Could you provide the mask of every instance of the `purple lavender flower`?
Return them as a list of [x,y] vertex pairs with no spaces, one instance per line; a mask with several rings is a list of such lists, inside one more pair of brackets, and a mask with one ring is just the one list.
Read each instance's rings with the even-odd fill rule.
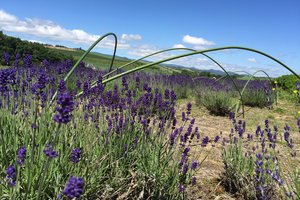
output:
[[187,147],[185,148],[183,153],[187,155],[190,150],[190,149],[191,148]]
[[8,179],[8,185],[11,186],[15,186],[16,184],[16,170],[14,165],[10,165],[6,170],[6,176],[7,174],[6,178]]
[[193,118],[192,120],[191,118],[190,124],[192,124],[192,126],[195,122],[195,118]]
[[147,93],[151,93],[152,88],[150,86],[149,87],[147,83],[144,83],[143,88],[143,90],[149,92]]
[[193,160],[191,164],[191,169],[194,170],[198,167],[198,162],[194,160]]
[[170,91],[171,90],[167,89],[165,91],[165,99],[169,99],[170,97]]
[[66,85],[64,80],[63,79],[59,81],[58,90],[58,92],[62,93],[66,91],[67,90]]
[[191,185],[196,185],[197,181],[196,177],[194,175],[191,182],[193,184]]
[[128,90],[128,84],[126,80],[126,77],[123,76],[122,79],[122,83],[123,89],[121,90],[126,91]]
[[9,65],[10,56],[7,52],[3,51],[2,58],[5,65]]
[[200,139],[200,135],[198,127],[195,128],[195,134],[198,141]]
[[187,119],[185,115],[185,112],[182,112],[182,121],[186,121]]
[[289,148],[293,149],[294,145],[293,146],[293,141],[290,137],[290,132],[289,134],[290,128],[286,123],[286,126],[284,128],[284,139],[286,142]]
[[76,81],[76,88],[79,89],[81,88],[81,82],[78,78]]
[[49,79],[45,72],[43,71],[41,71],[38,77],[37,86],[37,88],[41,91],[45,88],[47,83],[48,83]]
[[173,133],[171,133],[169,137],[171,147],[172,146],[173,146],[178,135],[178,129],[175,129]]
[[177,97],[174,91],[172,89],[171,94],[171,101],[174,102],[175,102]]
[[65,123],[65,124],[71,121],[71,112],[73,111],[74,107],[73,97],[71,96],[66,92],[62,93],[61,93],[58,95],[56,111],[58,112],[54,117],[53,119],[58,123]]
[[33,67],[32,66],[32,55],[26,54],[23,59],[23,66],[27,68]]
[[275,174],[274,172],[272,176],[273,180],[274,180],[280,185],[278,186],[282,186],[284,182],[280,177],[279,174],[280,173],[276,170]]
[[257,126],[256,133],[256,137],[260,137],[258,136],[261,135],[262,130],[261,132],[261,126]]
[[32,129],[37,129],[37,125],[34,123],[32,123],[31,126]]
[[172,129],[175,129],[177,123],[177,119],[175,117],[172,122]]
[[179,184],[178,189],[180,193],[183,193],[185,190],[185,186],[181,184]]
[[191,105],[190,101],[187,105],[187,113],[186,111],[187,115],[191,114],[192,103]]
[[235,118],[235,114],[233,112],[229,112],[229,119],[233,121]]
[[15,61],[13,62],[13,66],[17,68],[18,66],[19,68],[20,57],[21,57],[19,53],[17,53],[15,57]]
[[235,135],[234,138],[233,142],[235,145],[238,141],[238,139]]
[[182,170],[182,173],[185,174],[187,173],[189,165],[188,163],[185,163]]
[[75,164],[76,163],[78,163],[80,159],[81,155],[82,152],[81,152],[80,148],[74,148],[72,151],[71,155],[70,156],[70,161]]
[[139,88],[140,84],[140,79],[137,75],[135,82],[136,80],[136,88]]
[[70,177],[67,184],[64,189],[63,194],[70,199],[77,198],[79,198],[83,193],[84,186],[84,182],[82,178],[73,176],[71,177]]
[[217,135],[214,140],[215,144],[216,143],[220,140],[220,136],[218,135]]
[[88,80],[86,80],[83,84],[83,95],[86,96],[89,94],[90,86],[90,84]]
[[23,165],[26,157],[26,148],[24,147],[20,147],[17,152],[17,158],[18,156],[17,161],[17,162],[19,165]]
[[53,158],[58,157],[59,153],[58,155],[58,152],[53,149],[52,145],[48,144],[46,144],[46,146],[44,150],[43,151],[45,155],[49,158]]
[[203,138],[202,141],[201,146],[203,147],[207,146],[207,145],[209,141],[209,137],[207,136]]

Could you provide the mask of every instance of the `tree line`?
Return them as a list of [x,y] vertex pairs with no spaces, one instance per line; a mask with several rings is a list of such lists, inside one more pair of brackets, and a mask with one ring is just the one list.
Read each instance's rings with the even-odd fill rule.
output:
[[73,60],[73,56],[68,56],[58,52],[52,51],[47,48],[42,44],[35,42],[24,41],[19,38],[9,36],[5,35],[1,30],[0,32],[0,45],[1,63],[5,65],[7,65],[11,64],[15,60],[15,56],[17,55],[23,57],[26,55],[32,55],[32,62],[37,63],[42,61],[45,59],[51,62],[54,62],[69,59]]

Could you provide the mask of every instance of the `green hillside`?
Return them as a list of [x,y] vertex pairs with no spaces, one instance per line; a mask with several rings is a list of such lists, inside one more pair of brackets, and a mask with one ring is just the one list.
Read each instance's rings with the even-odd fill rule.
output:
[[[103,70],[108,70],[109,67],[111,62],[111,56],[94,52],[90,52],[84,60],[84,62],[85,62],[92,65],[98,69]],[[76,61],[83,55],[84,51],[84,50],[73,49],[65,48],[60,48],[50,47],[49,49],[54,52],[63,54],[67,56],[72,56]],[[143,70],[149,73],[157,73],[168,74],[179,73],[182,71],[181,70],[159,65],[156,65],[148,69]],[[119,67],[128,63],[132,60],[120,57],[117,56],[112,67],[115,68]],[[123,69],[126,70],[131,69],[140,66],[144,64],[146,64],[146,62],[141,61],[136,63],[135,63]]]

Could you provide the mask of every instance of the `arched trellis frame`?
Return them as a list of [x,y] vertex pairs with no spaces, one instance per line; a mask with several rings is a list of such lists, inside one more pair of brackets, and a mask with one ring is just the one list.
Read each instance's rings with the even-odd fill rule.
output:
[[269,58],[282,66],[288,70],[293,74],[300,80],[300,76],[290,68],[286,65],[280,61],[273,57],[263,52],[253,49],[244,47],[236,46],[229,46],[225,47],[213,48],[210,49],[200,50],[171,57],[161,60],[143,65],[133,69],[127,71],[116,75],[110,78],[104,80],[102,83],[107,83],[114,80],[119,78],[123,76],[134,72],[139,71],[143,69],[151,67],[151,66],[160,64],[168,61],[175,60],[181,58],[204,53],[218,51],[230,49],[236,49],[249,51],[257,53]]
[[[239,93],[242,105],[243,105],[242,92],[238,88],[235,82],[226,70],[215,60],[211,57],[204,53],[233,49],[242,50],[253,52],[264,56],[274,61],[288,70],[293,74],[300,80],[300,76],[293,71],[293,70],[283,63],[277,59],[265,53],[251,48],[236,46],[230,46],[201,50],[197,50],[186,48],[175,48],[167,49],[153,53],[136,60],[130,62],[112,71],[113,61],[114,63],[116,53],[117,45],[117,36],[113,33],[107,33],[94,42],[90,47],[81,57],[72,68],[64,79],[66,82],[80,63],[95,46],[106,37],[111,35],[114,37],[115,41],[114,51],[111,63],[109,68],[109,72],[102,77],[107,78],[101,82],[105,84],[121,77],[125,75],[133,73],[150,67],[156,65],[169,61],[174,60],[181,58],[190,56],[200,54],[206,57],[212,61],[226,73],[233,83],[236,89]],[[146,64],[113,76],[109,78],[112,73],[120,69],[130,65],[146,58],[154,55],[173,50],[187,50],[191,52],[174,56],[154,62]],[[57,90],[51,99],[50,106],[57,95]],[[96,83],[97,82],[93,82],[91,87],[95,87]],[[82,95],[82,91],[77,94],[77,96]],[[243,109],[243,117],[244,115],[244,107]]]

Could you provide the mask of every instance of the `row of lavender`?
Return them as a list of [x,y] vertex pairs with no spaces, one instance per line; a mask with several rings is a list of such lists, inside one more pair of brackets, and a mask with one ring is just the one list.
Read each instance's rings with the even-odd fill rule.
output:
[[[208,88],[212,89],[216,91],[223,91],[230,92],[235,90],[234,86],[231,80],[227,78],[221,81],[210,78],[203,77],[199,77],[191,78],[190,76],[178,75],[171,76],[169,75],[157,75],[149,76],[143,73],[139,73],[138,76],[143,76],[142,79],[147,82],[157,83],[159,85],[167,85],[168,87],[172,87],[172,85],[175,89],[177,85],[195,88],[197,87]],[[20,54],[13,56],[14,60],[15,61],[11,61],[11,57],[7,52],[2,52],[2,63],[6,64],[11,63],[15,67],[23,66],[28,67],[33,66],[31,61],[32,55],[25,55],[23,59],[21,58]],[[255,80],[251,81],[247,87],[250,90],[255,90],[253,91],[261,90],[265,90],[270,89],[269,81],[263,81]],[[64,74],[69,71],[72,64],[70,60],[65,63],[56,63],[60,66],[52,67],[52,70],[58,70],[57,73],[60,74]],[[82,72],[82,68],[79,73],[80,77],[84,76],[88,80],[94,79],[95,81],[97,74],[91,69],[87,69]],[[238,87],[241,91],[245,85],[247,81],[245,80],[240,80],[236,79],[238,80],[234,80]],[[46,68],[47,68],[49,64],[46,60],[45,62],[40,64]]]

